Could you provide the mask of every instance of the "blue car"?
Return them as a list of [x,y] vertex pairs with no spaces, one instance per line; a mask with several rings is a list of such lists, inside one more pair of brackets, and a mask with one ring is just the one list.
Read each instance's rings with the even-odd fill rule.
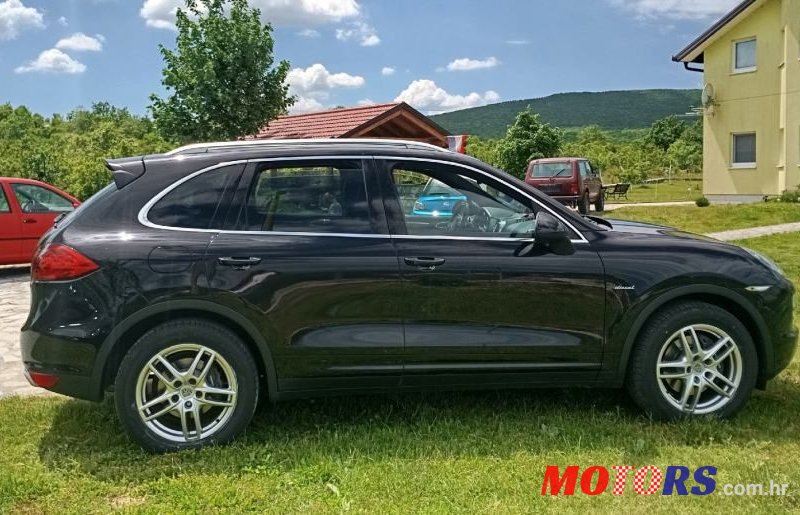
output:
[[422,192],[415,202],[412,213],[415,216],[424,216],[440,218],[450,218],[453,214],[453,209],[456,204],[461,201],[466,201],[467,197],[460,192],[435,179],[431,179],[426,185]]

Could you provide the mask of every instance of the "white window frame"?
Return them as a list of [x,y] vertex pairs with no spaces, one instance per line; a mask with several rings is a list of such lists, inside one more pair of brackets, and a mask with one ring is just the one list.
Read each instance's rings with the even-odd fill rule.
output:
[[[751,73],[757,71],[758,53],[758,41],[756,36],[755,36],[732,41],[732,58],[731,65],[732,73],[735,74]],[[751,67],[737,68],[737,54],[738,44],[749,42],[751,41],[755,43],[755,51],[756,65]]]
[[758,158],[758,137],[756,131],[750,131],[746,132],[736,132],[731,134],[730,161],[730,169],[753,169],[757,168],[757,162],[737,162],[735,161],[736,153],[736,142],[737,136],[753,136],[755,140],[755,145],[756,161]]

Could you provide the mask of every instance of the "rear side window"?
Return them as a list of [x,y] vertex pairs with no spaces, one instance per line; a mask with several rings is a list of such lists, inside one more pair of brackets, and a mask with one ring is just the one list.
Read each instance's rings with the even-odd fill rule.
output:
[[568,177],[572,176],[572,162],[559,162],[557,163],[542,163],[534,165],[531,173],[532,177]]
[[0,185],[0,213],[9,213],[10,211],[10,207],[4,191],[3,190],[2,185]]
[[580,171],[580,175],[583,177],[588,177],[592,175],[592,172],[589,163],[586,161],[580,161],[579,164]]
[[240,228],[249,231],[315,233],[362,234],[375,233],[371,221],[365,179],[361,161],[334,161],[309,164],[284,166],[267,163],[260,165],[248,192],[247,200],[240,218]]
[[75,210],[71,201],[46,188],[36,185],[15,183],[11,186],[21,208],[24,213],[65,213]]
[[235,189],[241,170],[241,165],[232,165],[203,173],[181,184],[168,193],[151,208],[147,217],[150,222],[158,225],[170,227],[196,229],[220,229],[224,221],[224,213],[220,213],[224,198]]

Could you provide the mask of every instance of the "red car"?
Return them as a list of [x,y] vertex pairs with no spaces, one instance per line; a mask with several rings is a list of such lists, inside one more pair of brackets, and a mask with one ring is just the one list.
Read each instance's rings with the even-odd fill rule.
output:
[[39,181],[17,178],[0,177],[0,265],[21,264],[30,262],[40,237],[52,228],[54,221],[59,215],[70,212],[80,205],[80,201],[55,187]]
[[566,205],[577,207],[581,215],[589,212],[590,204],[594,204],[596,211],[604,211],[604,195],[602,183],[599,172],[593,168],[588,160],[583,158],[551,158],[530,161],[524,181]]

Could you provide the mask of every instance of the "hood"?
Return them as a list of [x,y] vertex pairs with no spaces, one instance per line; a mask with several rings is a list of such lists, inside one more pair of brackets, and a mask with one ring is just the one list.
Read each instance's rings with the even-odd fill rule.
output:
[[692,233],[666,226],[625,220],[606,219],[613,227],[612,231],[619,233],[647,235],[660,235],[669,237],[686,238],[706,241],[711,242],[720,242],[720,241],[706,236]]

